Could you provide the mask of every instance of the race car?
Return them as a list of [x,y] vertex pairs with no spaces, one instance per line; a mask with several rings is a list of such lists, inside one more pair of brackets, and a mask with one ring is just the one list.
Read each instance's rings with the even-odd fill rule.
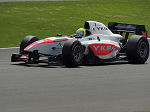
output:
[[[63,36],[59,34],[55,37],[50,37],[40,40],[35,36],[26,36],[22,41],[20,45],[20,49],[19,53],[16,53],[12,54],[11,58],[11,62],[15,62],[22,61],[26,63],[27,64],[45,62],[45,60],[48,64],[60,62],[64,64],[67,67],[77,67],[82,64],[98,63],[102,63],[111,61],[126,60],[132,63],[140,64],[144,64],[147,60],[149,56],[149,43],[147,39],[147,32],[145,28],[145,25],[141,25],[129,24],[113,22],[108,23],[108,27],[106,27],[103,23],[95,21],[86,21],[84,25],[84,28],[80,28],[77,32],[77,33],[70,36]],[[130,32],[131,33],[136,34],[134,35],[129,36]],[[41,57],[46,57],[46,60],[44,59]]]

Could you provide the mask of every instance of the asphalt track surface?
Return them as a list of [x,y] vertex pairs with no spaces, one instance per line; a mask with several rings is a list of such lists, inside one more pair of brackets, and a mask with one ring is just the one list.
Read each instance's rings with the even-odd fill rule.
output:
[[132,112],[145,111],[150,110],[150,59],[144,64],[139,65],[129,64],[126,62],[118,62],[100,65],[86,66],[82,66],[78,68],[66,68],[61,65],[55,65],[49,66],[45,63],[38,64],[32,65],[26,65],[19,63],[11,63],[10,58],[11,54],[18,51],[18,49],[0,49],[0,112]]

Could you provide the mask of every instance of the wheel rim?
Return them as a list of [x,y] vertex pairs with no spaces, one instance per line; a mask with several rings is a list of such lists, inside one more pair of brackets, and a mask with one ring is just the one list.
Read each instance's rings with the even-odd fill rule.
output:
[[81,61],[82,57],[82,51],[81,46],[75,46],[73,50],[73,54],[74,60],[78,63]]
[[139,51],[141,58],[145,58],[147,56],[148,50],[147,44],[144,42],[142,42],[139,47]]

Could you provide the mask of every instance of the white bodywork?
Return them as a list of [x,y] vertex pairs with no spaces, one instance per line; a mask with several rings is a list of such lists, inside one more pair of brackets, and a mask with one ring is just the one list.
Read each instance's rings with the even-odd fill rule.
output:
[[[62,48],[65,42],[72,39],[73,38],[65,37],[48,37],[48,38],[34,42],[33,45],[32,45],[29,47],[24,49],[28,51],[38,50],[39,52],[40,53],[48,55],[58,56],[56,55],[62,54]],[[37,45],[34,45],[34,43],[37,43]],[[47,43],[45,42],[48,41]]]
[[[91,47],[96,56],[97,56],[101,59],[110,59],[114,57],[119,53],[120,47],[121,46],[120,44],[121,42],[119,41],[123,39],[123,37],[122,36],[117,34],[113,34],[105,25],[99,22],[93,21],[88,21],[85,23],[88,23],[89,27],[89,29],[88,29],[91,33],[91,35],[86,37],[84,37],[80,39],[78,39],[85,47],[86,48],[84,52],[85,55],[88,55],[88,47]],[[26,47],[25,50],[29,51],[38,50],[40,54],[41,53],[44,54],[58,56],[56,55],[62,54],[62,48],[65,42],[69,40],[75,39],[77,38],[63,37],[50,37],[48,38],[34,42],[34,43]]]
[[[107,44],[116,46],[116,49],[112,49],[114,50],[110,53],[106,55],[96,55],[101,59],[109,59],[115,57],[119,52],[121,44],[120,41],[121,40],[124,38],[122,36],[118,34],[114,34],[102,23],[94,21],[87,21],[88,25],[89,23],[89,28],[88,30],[93,34],[89,36],[81,39],[79,39],[83,45],[87,46],[86,47],[90,45],[91,44]],[[98,48],[103,49],[102,47],[104,46],[94,46],[95,48],[93,49],[97,50]],[[86,55],[88,53],[88,49],[86,49],[85,52]],[[107,49],[108,48],[104,49],[107,50]],[[112,48],[108,49],[109,50]]]

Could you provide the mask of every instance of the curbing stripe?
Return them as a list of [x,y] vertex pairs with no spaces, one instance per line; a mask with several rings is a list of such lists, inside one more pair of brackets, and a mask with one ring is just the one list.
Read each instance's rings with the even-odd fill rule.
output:
[[[0,48],[1,49],[18,49],[20,47],[9,47],[7,48]],[[150,42],[150,38],[148,38],[149,44]]]

